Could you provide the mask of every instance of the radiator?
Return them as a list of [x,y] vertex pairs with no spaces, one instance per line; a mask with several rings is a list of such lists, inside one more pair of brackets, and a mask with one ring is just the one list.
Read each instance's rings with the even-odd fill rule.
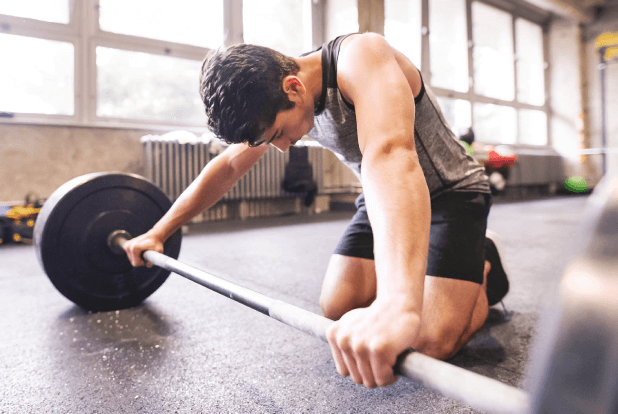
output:
[[[180,195],[198,175],[207,163],[224,150],[225,146],[219,140],[208,134],[198,137],[188,132],[181,131],[158,136],[150,135],[142,137],[141,142],[143,146],[145,177],[161,188],[170,199],[176,200]],[[296,202],[297,194],[286,193],[281,187],[289,156],[287,152],[283,153],[271,146],[251,170],[240,179],[237,183],[221,200],[218,204],[205,213],[204,219],[209,220],[232,218],[233,214],[229,211],[233,202],[246,202],[242,208],[256,211],[241,212],[241,215],[250,217],[275,214],[281,210],[281,198],[288,199],[288,202]],[[323,148],[312,142],[299,141],[296,145],[308,145],[308,157],[313,170],[313,178],[318,187],[318,194],[330,193],[329,189],[324,187]],[[279,200],[279,206],[269,213],[268,204],[259,201]],[[338,191],[346,191],[344,187]]]

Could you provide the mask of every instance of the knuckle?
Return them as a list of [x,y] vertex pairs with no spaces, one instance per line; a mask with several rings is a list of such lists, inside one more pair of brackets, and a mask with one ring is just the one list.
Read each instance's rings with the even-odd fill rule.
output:
[[377,356],[382,355],[388,352],[388,345],[386,342],[382,341],[372,341],[369,345],[369,352],[373,355]]
[[366,355],[369,353],[369,349],[367,345],[363,342],[358,341],[360,342],[355,342],[351,347],[352,352],[353,352],[357,355],[362,356]]
[[337,344],[340,350],[341,349],[344,353],[348,353],[352,351],[352,347],[350,343],[349,338],[346,336],[341,336],[337,338]]

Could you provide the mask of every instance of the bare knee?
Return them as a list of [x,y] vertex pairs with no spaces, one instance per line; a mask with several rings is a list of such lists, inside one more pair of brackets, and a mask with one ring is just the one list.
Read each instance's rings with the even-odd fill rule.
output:
[[445,360],[450,358],[456,354],[461,348],[459,341],[459,336],[453,332],[442,331],[424,335],[418,339],[415,350],[433,358],[441,360]]
[[372,260],[337,255],[333,255],[329,264],[322,287],[319,303],[324,316],[333,320],[337,320],[350,310],[367,306],[375,299],[376,285],[375,266]]
[[346,313],[351,310],[350,306],[331,298],[327,298],[321,297],[319,303],[321,309],[324,316],[325,317],[332,320],[338,320]]

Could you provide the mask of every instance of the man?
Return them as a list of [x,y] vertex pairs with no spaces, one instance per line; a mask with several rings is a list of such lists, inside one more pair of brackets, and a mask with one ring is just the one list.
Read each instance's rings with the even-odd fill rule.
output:
[[[333,151],[361,178],[363,193],[356,202],[358,210],[331,259],[323,283],[320,304],[325,316],[338,321],[326,332],[338,372],[369,388],[391,384],[396,380],[393,369],[398,355],[410,348],[442,360],[453,356],[484,324],[488,311],[488,294],[491,305],[502,298],[509,286],[494,244],[485,237],[491,194],[483,168],[466,154],[449,129],[432,94],[414,65],[377,34],[366,33],[338,37],[320,50],[292,59],[267,48],[241,44],[215,52],[204,62],[199,87],[211,129],[231,146],[209,163],[168,212],[149,232],[127,243],[126,250],[133,265],[144,265],[141,254],[145,249],[162,250],[162,244],[175,230],[222,197],[262,156],[270,144],[284,152],[306,134]],[[487,284],[496,285],[499,291],[486,293]]]

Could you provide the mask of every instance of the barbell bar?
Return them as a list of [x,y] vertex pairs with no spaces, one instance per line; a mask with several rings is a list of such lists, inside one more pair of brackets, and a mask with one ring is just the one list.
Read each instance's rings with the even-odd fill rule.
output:
[[[43,206],[35,227],[35,246],[39,260],[53,284],[68,298],[84,308],[95,310],[110,310],[135,306],[156,290],[172,272],[294,328],[327,342],[326,330],[334,321],[282,301],[267,296],[177,261],[180,245],[180,231],[166,241],[164,254],[149,250],[143,252],[143,259],[156,266],[132,268],[122,246],[133,236],[146,232],[170,207],[171,203],[158,187],[139,176],[119,173],[97,173],[79,177],[70,181],[54,192]],[[524,391],[501,382],[410,350],[400,356],[394,369],[396,373],[420,383],[448,397],[482,411],[499,414],[526,414],[529,408],[529,395]]]
[[[527,412],[528,397],[525,392],[498,381],[416,352],[412,351],[402,355],[394,371],[408,378],[419,381],[424,385],[437,391],[444,395],[480,410],[498,414],[522,414]],[[334,321],[282,301],[277,300],[195,268],[152,250],[147,250],[142,255],[145,260],[157,266],[182,276],[196,283],[296,329],[327,342],[326,330]],[[117,231],[110,234],[109,241],[111,250],[119,247],[123,249],[131,235],[123,231]]]

